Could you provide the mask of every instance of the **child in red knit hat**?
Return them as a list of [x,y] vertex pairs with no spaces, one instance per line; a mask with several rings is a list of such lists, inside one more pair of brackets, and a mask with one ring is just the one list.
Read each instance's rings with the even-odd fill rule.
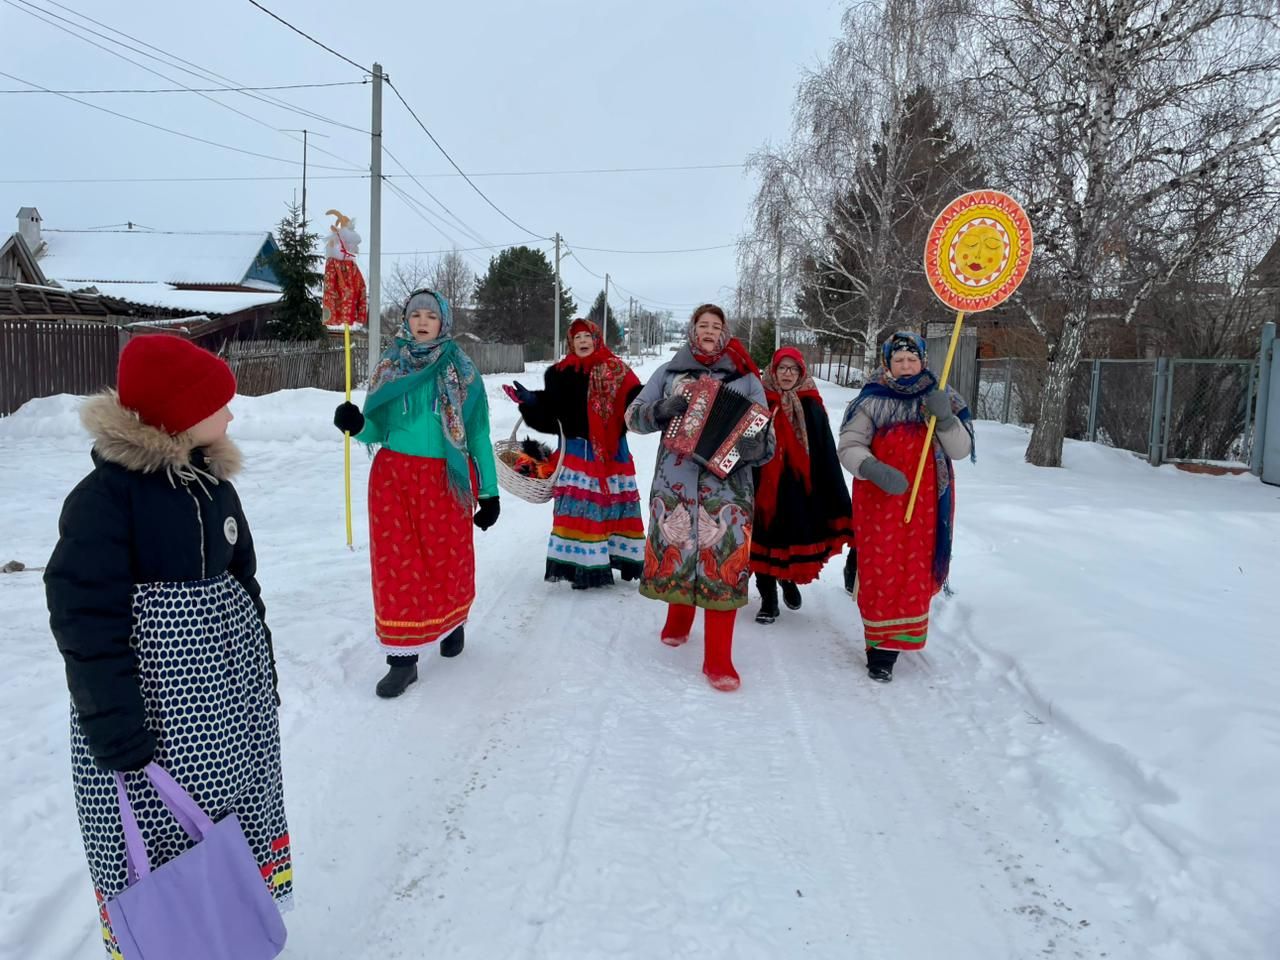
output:
[[284,808],[274,657],[259,588],[252,537],[231,479],[240,466],[240,453],[226,435],[236,378],[222,360],[177,336],[147,335],[131,339],[120,355],[117,388],[87,400],[81,418],[93,439],[93,469],[67,497],[59,523],[60,538],[44,573],[52,631],[65,664],[72,705],[71,750],[75,798],[107,954],[119,957],[107,903],[126,887],[126,864],[116,782],[122,776],[153,867],[160,866],[193,843],[161,801],[144,770],[153,763],[169,773],[215,821],[235,812],[269,890],[280,905],[292,895],[290,839]]

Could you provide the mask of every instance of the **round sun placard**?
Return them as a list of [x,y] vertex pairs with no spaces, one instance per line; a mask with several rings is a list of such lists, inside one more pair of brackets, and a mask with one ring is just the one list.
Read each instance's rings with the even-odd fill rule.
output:
[[1032,254],[1033,236],[1030,222],[1022,208],[1012,197],[998,191],[981,190],[964,194],[950,203],[937,218],[929,232],[925,248],[924,267],[931,288],[944,303],[955,310],[970,313],[991,309],[1010,297],[1026,275]]

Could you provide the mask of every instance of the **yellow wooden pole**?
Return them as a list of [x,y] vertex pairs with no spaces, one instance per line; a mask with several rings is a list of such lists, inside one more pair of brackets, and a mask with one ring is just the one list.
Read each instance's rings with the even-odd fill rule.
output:
[[[911,522],[926,462],[931,453],[931,447],[937,420],[931,414],[928,424],[925,441],[918,464],[904,519],[907,523]],[[955,323],[938,388],[945,391],[958,342],[965,313],[957,312]]]
[[[348,548],[353,548],[351,487],[351,437],[349,432],[344,431],[344,477],[346,540]],[[344,323],[345,387],[345,398],[348,403],[351,399],[351,356],[350,327],[349,323]]]

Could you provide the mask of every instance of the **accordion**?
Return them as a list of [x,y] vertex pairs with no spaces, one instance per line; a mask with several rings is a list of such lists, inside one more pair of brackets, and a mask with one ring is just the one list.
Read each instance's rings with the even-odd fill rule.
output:
[[741,456],[735,445],[745,437],[753,437],[769,426],[770,410],[736,391],[722,387],[721,382],[708,376],[686,384],[680,389],[689,400],[687,411],[672,419],[663,436],[663,444],[680,458],[689,457],[722,480],[737,466]]

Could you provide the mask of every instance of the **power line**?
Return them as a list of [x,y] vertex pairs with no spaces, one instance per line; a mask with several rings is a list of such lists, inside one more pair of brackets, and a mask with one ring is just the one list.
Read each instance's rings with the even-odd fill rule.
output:
[[408,103],[395,85],[388,78],[386,81],[402,104],[432,142],[451,165],[486,203],[509,222],[526,233],[539,239],[547,239],[546,237],[531,230],[516,221],[495,204],[462,170],[431,132]]
[[647,297],[618,283],[611,276],[611,281],[618,290],[643,302],[670,308],[691,309],[701,304],[692,302],[678,303],[660,300],[655,298]]
[[324,88],[367,85],[369,80],[339,82],[287,84],[256,86],[194,88],[190,87],[121,89],[80,89],[56,90],[0,89],[0,94],[43,94],[41,93],[86,95],[103,94],[149,94],[239,92]]
[[[37,7],[28,0],[19,0],[26,6],[85,30],[108,41],[124,47],[158,62],[167,67],[175,68],[207,82],[222,82],[224,87],[245,86],[225,76],[69,7],[55,0],[43,1],[77,17],[162,55],[167,60],[104,35],[61,17],[42,7]],[[253,92],[228,90],[228,92],[240,92],[245,96],[271,106],[286,110],[367,136],[369,131],[336,120],[274,96],[260,96]]]
[[507,177],[557,175],[575,175],[691,171],[727,169],[742,169],[746,163],[733,163],[628,167],[595,168],[531,171],[509,171],[473,173],[472,177]]
[[482,245],[487,245],[489,241],[468,225],[437,197],[422,184],[419,179],[413,176],[408,170],[389,149],[386,145],[384,136],[382,143],[382,149],[392,160],[418,187],[428,197],[459,225],[463,232]]
[[[125,114],[64,94],[57,94],[63,98],[101,112],[185,139],[237,153],[278,162],[288,163],[294,166],[302,166],[301,161],[264,154],[211,140],[159,125]],[[48,90],[40,85],[0,70],[0,76],[44,90]],[[327,169],[342,169],[340,168],[324,167]]]
[[[529,245],[529,241],[517,241],[503,244],[490,244],[472,247],[454,247],[431,250],[383,251],[381,256],[385,257],[392,256],[430,256],[450,253],[455,251],[459,253],[490,250],[501,250],[524,245]],[[367,254],[358,255],[367,258]],[[540,241],[546,243],[551,241]]]
[[430,226],[448,242],[456,246],[458,241],[438,222],[438,215],[428,209],[396,184],[387,182],[386,186],[388,190],[405,204],[409,209]]
[[[171,177],[155,176],[151,177],[117,178],[62,178],[40,179],[9,179],[0,181],[7,184],[114,183],[139,182],[190,182],[275,180],[284,178],[269,176],[260,177],[246,176],[224,177]],[[703,167],[670,167],[583,169],[477,172],[466,174],[469,178],[551,176],[626,173],[645,171],[674,171],[705,168]],[[384,179],[403,178],[431,179],[452,178],[464,176],[457,172],[408,173],[384,174]],[[359,174],[318,176],[314,179],[342,180],[347,179],[366,179],[370,174]],[[614,251],[601,248],[598,252],[641,253],[650,251]],[[716,165],[717,168],[738,165]],[[682,251],[653,251],[658,252],[686,252]],[[37,93],[45,91],[38,90],[29,92]],[[726,248],[735,244],[724,244]],[[714,248],[692,248],[697,250]],[[582,247],[593,250],[597,248]]]
[[279,16],[254,0],[249,0],[250,4],[268,15],[291,30],[340,59],[362,71],[369,72],[367,68],[326,45]]
[[[553,279],[508,266],[498,267],[483,262],[469,252],[470,248],[455,248],[476,268],[476,276],[481,277],[489,274],[496,269],[500,274],[523,280],[553,283]],[[452,238],[431,219],[422,205],[399,187],[393,184],[388,184],[388,189],[422,219],[448,240],[454,242]],[[487,247],[474,249],[493,249]]]
[[739,245],[737,242],[694,248],[668,249],[614,249],[575,245],[575,248],[595,252],[631,255],[658,254],[672,254],[701,252],[735,248]]
[[[6,4],[58,30],[76,38],[98,49],[156,76],[174,83],[182,84],[172,77],[101,44],[75,31],[81,30],[153,60],[160,59],[137,48],[75,23],[47,10],[36,6],[26,0],[18,0],[18,4],[10,0],[0,0]],[[203,93],[188,87],[192,92],[216,105],[277,133],[281,132],[274,125]],[[332,157],[350,165],[351,161],[317,146],[316,151]],[[175,68],[198,77],[193,71],[180,67]],[[46,18],[47,15],[69,26],[63,26]],[[297,138],[284,133],[289,139],[300,142]],[[166,62],[164,66],[175,66]],[[359,169],[359,167],[349,167],[347,169]],[[43,17],[32,11],[38,11]],[[330,167],[328,169],[343,169]]]

